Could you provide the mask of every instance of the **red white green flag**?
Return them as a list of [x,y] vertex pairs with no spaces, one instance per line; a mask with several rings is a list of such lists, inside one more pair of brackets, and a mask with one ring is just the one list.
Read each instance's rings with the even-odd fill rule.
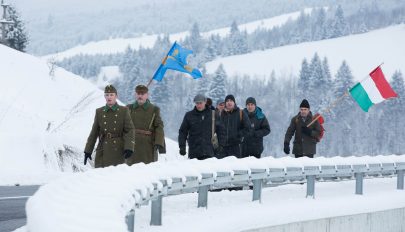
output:
[[354,99],[366,113],[372,105],[377,104],[389,98],[397,97],[397,95],[391,87],[385,78],[380,66],[379,66],[369,74],[369,77],[358,83],[353,87],[349,91],[351,95]]

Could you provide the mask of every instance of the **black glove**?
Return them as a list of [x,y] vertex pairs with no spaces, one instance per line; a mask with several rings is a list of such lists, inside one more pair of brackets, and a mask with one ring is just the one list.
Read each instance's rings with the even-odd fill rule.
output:
[[290,150],[289,143],[284,143],[284,153],[288,155],[290,152]]
[[215,149],[215,153],[219,154],[223,153],[223,149],[224,151],[223,146],[219,146]]
[[164,148],[160,145],[156,144],[154,146],[154,150],[159,152],[159,151],[163,149]]
[[124,149],[124,154],[123,154],[125,159],[127,159],[131,157],[133,153],[133,151],[126,149],[125,151]]
[[84,160],[84,165],[88,164],[87,163],[87,159],[88,159],[92,160],[91,153],[84,152],[85,155]]
[[180,155],[184,156],[185,154],[186,156],[186,148],[184,147],[180,147],[180,152],[179,150]]
[[302,133],[303,133],[308,136],[311,136],[312,130],[313,129],[306,127],[308,126],[303,126],[301,127]]

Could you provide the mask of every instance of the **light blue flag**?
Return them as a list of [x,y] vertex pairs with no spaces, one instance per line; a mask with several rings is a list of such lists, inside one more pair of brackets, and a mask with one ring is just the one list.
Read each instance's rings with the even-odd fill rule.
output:
[[192,54],[192,50],[185,49],[175,42],[169,51],[167,55],[163,60],[162,63],[154,74],[153,79],[157,81],[161,81],[162,80],[167,69],[177,70],[178,71],[190,74],[194,79],[202,78],[202,74],[199,70],[188,65],[186,60],[188,55]]

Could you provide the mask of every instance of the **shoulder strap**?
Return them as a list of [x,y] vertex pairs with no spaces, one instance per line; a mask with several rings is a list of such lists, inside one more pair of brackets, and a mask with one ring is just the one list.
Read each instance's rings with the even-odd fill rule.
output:
[[152,118],[150,122],[148,130],[149,128],[149,131],[152,127],[152,125],[156,116],[157,108],[158,107],[156,107],[152,105],[151,105],[153,108],[153,112],[154,112],[152,116]]
[[243,116],[243,110],[240,109],[239,113],[240,115],[240,122],[242,122]]
[[215,131],[215,110],[212,110],[212,139],[214,137]]

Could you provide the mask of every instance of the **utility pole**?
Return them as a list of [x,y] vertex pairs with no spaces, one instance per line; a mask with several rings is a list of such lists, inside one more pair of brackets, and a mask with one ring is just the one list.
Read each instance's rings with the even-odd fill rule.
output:
[[7,9],[9,6],[9,4],[5,3],[4,4],[4,0],[1,0],[1,5],[3,8],[3,12],[1,20],[0,18],[1,29],[2,33],[1,34],[0,42],[4,44],[5,44],[6,40],[6,29],[7,25],[11,24],[14,22],[7,20]]

